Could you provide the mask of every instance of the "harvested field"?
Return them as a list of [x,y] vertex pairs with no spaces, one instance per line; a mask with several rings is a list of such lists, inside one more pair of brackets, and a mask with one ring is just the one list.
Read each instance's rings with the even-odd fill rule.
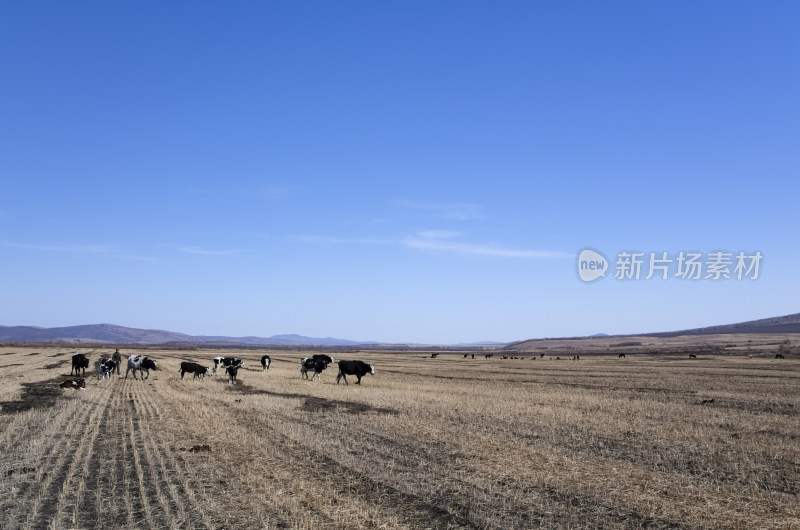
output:
[[[258,361],[263,351],[208,350],[204,351],[149,350],[142,352],[158,360],[160,369],[143,382],[115,377],[101,381],[87,371],[85,391],[63,390],[56,385],[69,377],[69,356],[79,351],[94,361],[113,350],[0,348],[5,366],[0,381],[0,528],[369,528],[702,527],[800,527],[800,361],[738,356],[637,355],[633,358],[583,355],[581,360],[464,358],[461,353],[443,353],[434,359],[421,352],[350,352],[333,356],[374,363],[376,375],[363,377],[361,386],[335,385],[336,365],[323,372],[321,383],[300,380],[298,360],[309,352],[269,351],[273,365],[264,373]],[[181,380],[177,368],[183,359],[209,366],[217,354],[245,359],[237,385],[229,385],[225,376]]]

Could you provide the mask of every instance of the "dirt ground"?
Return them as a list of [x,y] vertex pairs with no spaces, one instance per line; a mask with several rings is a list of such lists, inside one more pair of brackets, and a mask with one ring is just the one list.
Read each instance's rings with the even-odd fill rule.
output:
[[[94,362],[114,349],[81,349],[69,347],[0,347],[0,528],[444,528],[629,527],[800,528],[800,360],[737,355],[627,355],[585,355],[578,361],[552,356],[507,360],[442,352],[435,360],[423,352],[333,352],[335,359],[362,359],[375,365],[375,376],[366,375],[361,385],[335,385],[336,365],[323,372],[321,383],[300,380],[299,359],[310,352],[268,351],[273,366],[265,373],[257,360],[265,351],[205,351],[147,350],[161,367],[145,381],[121,378],[97,380]],[[237,384],[230,385],[222,374],[201,380],[181,379],[177,369],[182,359],[209,365],[216,355],[236,356],[246,360]],[[91,359],[85,391],[63,390],[56,385],[69,377],[71,354],[83,352]],[[122,349],[123,357],[140,352]]]

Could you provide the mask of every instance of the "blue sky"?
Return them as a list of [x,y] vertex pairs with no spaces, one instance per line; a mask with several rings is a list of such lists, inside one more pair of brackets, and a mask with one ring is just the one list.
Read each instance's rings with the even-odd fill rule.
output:
[[[267,335],[286,333],[386,341],[457,342],[680,329],[798,312],[798,221],[800,122],[800,5],[795,2],[458,2],[4,2],[0,8],[0,274],[0,324],[54,326],[105,322],[198,334]],[[613,259],[619,251],[760,251],[764,256],[757,281],[601,280],[585,285],[576,275],[576,254],[588,246]]]

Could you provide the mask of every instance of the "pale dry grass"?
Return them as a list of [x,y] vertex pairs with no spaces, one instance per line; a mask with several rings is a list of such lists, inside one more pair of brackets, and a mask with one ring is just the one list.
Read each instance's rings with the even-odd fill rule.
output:
[[[580,361],[475,359],[444,353],[434,360],[421,353],[360,352],[343,354],[376,364],[376,376],[365,376],[362,386],[335,385],[335,366],[323,373],[321,383],[300,380],[298,360],[309,352],[272,351],[273,367],[263,374],[256,351],[150,351],[162,368],[147,381],[88,379],[86,392],[58,391],[56,401],[24,410],[5,405],[0,413],[0,527],[301,528],[436,528],[629,527],[800,528],[800,362],[718,356],[689,361],[681,356],[587,357]],[[70,366],[43,368],[72,354],[73,348],[0,348],[0,364],[25,364],[4,369],[0,378],[0,401],[24,402],[27,390],[68,371]],[[176,369],[183,359],[205,363],[219,353],[246,359],[237,385],[229,386],[223,376],[181,381]]]

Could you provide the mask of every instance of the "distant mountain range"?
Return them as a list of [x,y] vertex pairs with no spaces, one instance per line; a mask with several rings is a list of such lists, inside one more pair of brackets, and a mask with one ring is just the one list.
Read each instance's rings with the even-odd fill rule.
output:
[[796,313],[783,316],[767,318],[731,324],[688,329],[668,332],[660,332],[641,334],[637,334],[637,336],[645,336],[668,337],[688,335],[727,334],[739,334],[746,333],[753,334],[774,333],[778,334],[793,333],[800,333],[800,313]]
[[[240,337],[200,335],[196,336],[163,330],[141,329],[108,324],[96,324],[49,328],[33,326],[0,326],[0,342],[48,342],[71,343],[99,343],[116,344],[234,346],[238,345],[255,346],[282,346],[287,347],[300,346],[374,346],[387,344],[374,341],[357,341],[327,337],[323,338],[311,337],[295,334],[281,334],[268,337],[246,336]],[[487,341],[474,343],[453,345],[454,346],[499,346],[506,343]],[[424,346],[419,344],[410,342],[401,344],[407,346]]]
[[0,342],[58,342],[81,343],[138,344],[150,345],[175,343],[180,344],[229,343],[236,344],[275,346],[308,346],[312,345],[329,346],[346,346],[378,344],[374,342],[360,342],[329,337],[323,338],[310,337],[293,334],[277,335],[270,337],[262,337],[194,336],[170,331],[132,328],[108,324],[97,324],[50,328],[30,326],[0,326]]

